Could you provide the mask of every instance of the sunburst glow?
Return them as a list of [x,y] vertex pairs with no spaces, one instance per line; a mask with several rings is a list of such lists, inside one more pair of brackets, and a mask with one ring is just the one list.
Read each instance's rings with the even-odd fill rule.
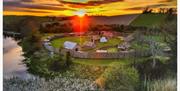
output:
[[86,14],[85,10],[82,9],[80,10],[76,12],[75,11],[75,15],[79,16],[80,17],[84,17],[85,13]]

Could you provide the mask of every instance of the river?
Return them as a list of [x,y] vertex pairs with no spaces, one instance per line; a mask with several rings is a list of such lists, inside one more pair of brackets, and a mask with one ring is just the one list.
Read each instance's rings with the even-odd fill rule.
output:
[[27,72],[27,68],[25,64],[22,63],[22,60],[25,58],[22,56],[23,52],[21,46],[20,46],[17,44],[18,42],[12,38],[11,37],[7,37],[3,39],[3,77],[6,78],[15,77],[19,77],[23,79],[26,79],[32,76]]

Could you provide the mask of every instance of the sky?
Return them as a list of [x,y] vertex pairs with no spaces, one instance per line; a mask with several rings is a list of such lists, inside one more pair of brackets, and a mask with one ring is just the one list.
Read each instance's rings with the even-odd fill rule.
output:
[[82,11],[89,15],[95,15],[112,16],[117,15],[132,14],[141,13],[142,11],[145,7],[156,8],[171,8],[169,7],[176,8],[177,6],[177,1],[175,0],[3,0],[3,14],[6,15],[24,15],[43,16],[72,16],[77,14],[77,12],[82,12]]

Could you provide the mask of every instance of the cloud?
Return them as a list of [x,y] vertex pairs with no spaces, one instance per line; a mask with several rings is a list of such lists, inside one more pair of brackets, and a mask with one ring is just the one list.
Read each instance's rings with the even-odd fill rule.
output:
[[86,10],[87,14],[96,14],[103,13],[101,14],[110,16],[113,15],[130,14],[140,12],[140,10],[142,10],[146,7],[154,8],[163,7],[175,7],[178,5],[174,2],[176,2],[176,0],[149,0],[151,1],[143,0],[3,0],[4,6],[3,8],[7,15],[8,14],[15,14],[17,13],[12,13],[15,12],[20,12],[19,14],[28,14],[26,13],[23,12],[28,12],[29,15],[32,11],[32,16],[35,12],[35,15],[40,12],[41,13],[48,15],[65,15],[69,16],[74,14],[74,12],[80,10],[78,9],[82,9]]
[[20,2],[28,2],[41,3],[59,3],[59,1],[57,0],[17,0]]
[[123,10],[142,10],[147,7],[152,8],[156,8],[164,6],[169,6],[166,4],[153,4],[155,5],[150,5],[137,7],[127,8]]
[[157,4],[153,5],[149,5],[146,7],[155,8],[156,8],[164,6],[169,6],[166,4]]
[[162,0],[158,2],[160,3],[164,3],[173,2],[177,0]]
[[123,10],[141,10],[145,7],[133,7],[131,8],[127,8]]
[[7,1],[9,2],[5,2],[3,3],[4,7],[4,9],[5,11],[8,7],[8,9],[13,8],[11,9],[16,8],[25,8],[32,9],[47,10],[56,10],[54,11],[63,10],[70,10],[67,8],[63,7],[60,5],[46,4],[34,4],[24,3],[16,1],[15,2],[11,2]]
[[66,4],[70,4],[72,6],[95,6],[103,4],[106,4],[116,2],[122,2],[125,0],[87,0],[87,2],[77,1],[71,1],[59,0],[61,3]]
[[46,11],[36,10],[24,8],[17,8],[13,7],[15,8],[7,8],[4,10],[9,11],[23,12],[36,13],[52,13],[48,11]]

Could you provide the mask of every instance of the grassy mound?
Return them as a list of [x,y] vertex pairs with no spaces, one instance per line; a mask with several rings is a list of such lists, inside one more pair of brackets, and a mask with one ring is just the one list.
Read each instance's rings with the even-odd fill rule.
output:
[[135,26],[143,26],[148,27],[157,26],[163,22],[164,22],[165,19],[167,15],[165,14],[143,14],[139,15],[134,21],[132,21],[130,25]]

